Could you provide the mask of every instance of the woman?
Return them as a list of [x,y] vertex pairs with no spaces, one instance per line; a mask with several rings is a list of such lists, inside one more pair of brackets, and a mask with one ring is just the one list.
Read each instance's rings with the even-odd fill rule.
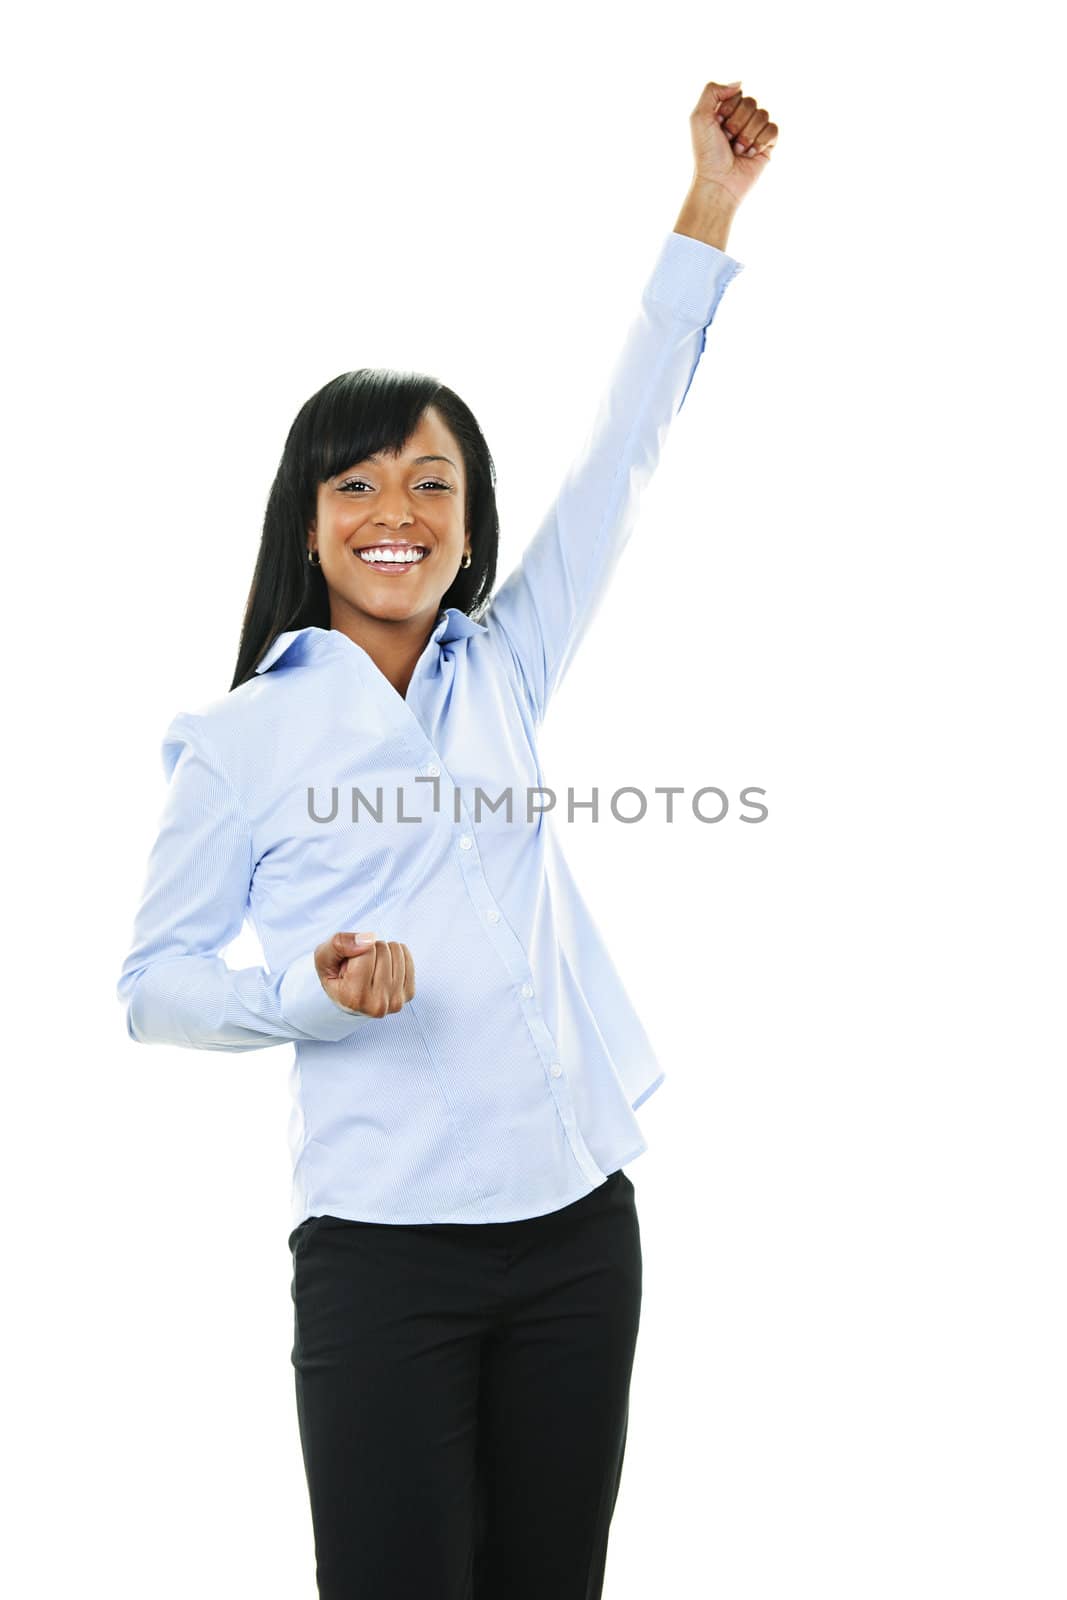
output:
[[[707,84],[691,117],[696,173],[675,229],[664,242],[587,445],[515,571],[494,596],[497,536],[493,462],[470,409],[432,377],[365,370],[341,375],[309,400],[293,422],[271,494],[231,692],[198,711],[175,716],[163,742],[169,796],[118,989],[132,1039],[220,1050],[260,1049],[291,1040],[295,1391],[322,1596],[585,1600],[601,1595],[609,1525],[620,1480],[641,1292],[641,1251],[633,1185],[621,1168],[646,1148],[633,1112],[664,1078],[545,816],[536,733],[634,525],[639,497],[694,374],[721,293],[742,265],[723,252],[733,213],[765,163],[778,130],[738,85]],[[220,957],[250,915],[269,966],[233,971]]]

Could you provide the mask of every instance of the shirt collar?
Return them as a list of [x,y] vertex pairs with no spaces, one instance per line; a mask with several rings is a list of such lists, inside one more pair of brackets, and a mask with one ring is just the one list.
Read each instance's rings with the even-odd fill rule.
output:
[[[283,632],[275,638],[255,668],[256,673],[263,673],[283,657],[299,641],[303,641],[305,646],[311,643],[315,635],[327,636],[336,630],[310,626],[305,628]],[[484,624],[476,622],[459,609],[450,607],[440,613],[432,636],[440,645],[449,644],[462,637],[468,637],[486,629]]]

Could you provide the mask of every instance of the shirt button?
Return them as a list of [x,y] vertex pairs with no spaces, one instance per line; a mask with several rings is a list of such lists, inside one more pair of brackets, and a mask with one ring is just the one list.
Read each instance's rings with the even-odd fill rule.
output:
[[550,1068],[551,1075],[555,1078],[562,1076],[562,1068],[559,1062],[554,1062]]
[[431,776],[440,776],[440,767],[436,764],[431,764],[427,769],[427,774]]
[[531,997],[533,993],[533,986],[527,982],[522,985],[521,992],[524,997]]
[[462,835],[459,841],[461,848],[466,849],[472,848],[473,841],[469,835]]
[[490,909],[487,914],[488,921],[491,923],[497,923],[500,919],[500,913],[494,909]]

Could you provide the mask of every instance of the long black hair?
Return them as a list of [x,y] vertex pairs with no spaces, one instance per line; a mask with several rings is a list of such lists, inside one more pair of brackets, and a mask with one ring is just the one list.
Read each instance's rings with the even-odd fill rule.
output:
[[455,607],[475,619],[489,602],[495,580],[499,538],[495,466],[478,421],[457,393],[427,374],[363,368],[337,375],[304,403],[291,425],[267,504],[259,551],[245,611],[231,691],[254,676],[257,664],[278,634],[310,626],[330,628],[328,589],[320,567],[307,561],[307,532],[316,516],[319,484],[375,453],[400,454],[428,406],[433,405],[456,438],[463,455],[466,484],[466,523],[470,534],[471,566],[459,570],[440,607]]

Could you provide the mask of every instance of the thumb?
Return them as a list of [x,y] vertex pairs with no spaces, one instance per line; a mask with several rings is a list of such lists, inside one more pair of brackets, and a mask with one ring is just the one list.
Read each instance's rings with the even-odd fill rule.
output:
[[736,80],[732,83],[722,84],[714,82],[709,83],[703,92],[698,109],[708,109],[715,110],[723,103],[735,97],[741,86],[741,80]]
[[358,933],[343,931],[334,934],[323,948],[326,959],[324,965],[325,975],[331,978],[337,978],[348,961],[373,952],[375,947],[375,933]]

